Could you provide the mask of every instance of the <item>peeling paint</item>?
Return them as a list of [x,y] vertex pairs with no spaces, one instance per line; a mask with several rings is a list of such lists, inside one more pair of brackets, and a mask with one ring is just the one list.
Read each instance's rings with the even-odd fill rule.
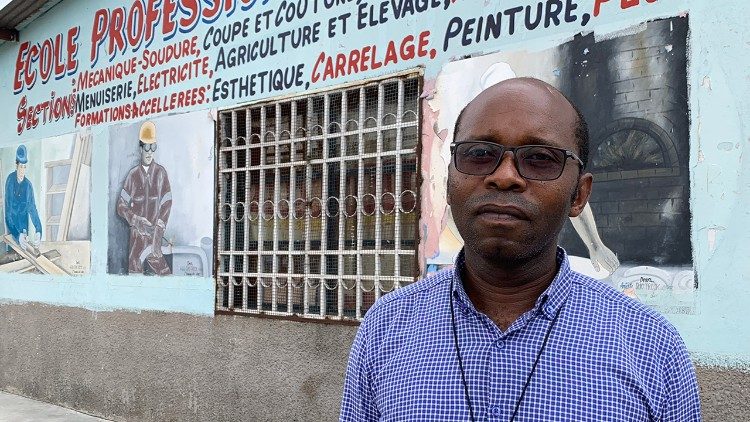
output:
[[716,229],[712,229],[707,230],[708,245],[709,251],[712,252],[715,250],[716,246]]
[[707,244],[709,252],[713,253],[715,251],[717,242],[717,236],[720,232],[724,232],[727,228],[723,226],[713,225],[715,226],[710,226],[704,227],[700,229],[701,231],[705,230],[707,239]]

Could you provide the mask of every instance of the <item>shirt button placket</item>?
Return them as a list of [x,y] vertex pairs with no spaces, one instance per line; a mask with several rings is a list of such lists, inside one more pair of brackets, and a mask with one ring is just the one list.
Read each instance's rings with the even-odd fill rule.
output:
[[496,346],[498,350],[501,350],[505,348],[506,346],[506,342],[504,339],[500,339],[496,341]]

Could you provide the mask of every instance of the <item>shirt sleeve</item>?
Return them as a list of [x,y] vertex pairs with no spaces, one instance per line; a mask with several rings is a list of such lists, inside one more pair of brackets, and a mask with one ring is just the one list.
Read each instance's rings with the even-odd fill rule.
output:
[[125,219],[129,226],[133,226],[133,213],[130,208],[130,204],[132,197],[133,191],[132,187],[133,183],[132,170],[126,177],[119,195],[117,200],[116,211],[118,215]]
[[366,422],[379,420],[379,413],[374,401],[374,394],[371,384],[371,374],[368,367],[367,356],[368,337],[367,320],[365,320],[360,327],[355,338],[350,354],[345,377],[344,388],[340,417],[340,422]]
[[28,185],[29,187],[27,193],[27,208],[29,215],[36,230],[41,237],[42,231],[42,226],[40,218],[36,207],[33,186],[29,181]]
[[685,346],[681,339],[677,336],[674,342],[670,353],[665,363],[665,396],[662,409],[661,422],[682,422],[701,421],[701,413],[699,391],[695,370]]
[[172,195],[170,182],[166,170],[162,169],[160,173],[160,177],[161,193],[159,205],[158,220],[160,220],[161,224],[157,221],[157,225],[161,225],[165,228],[170,216],[172,201]]
[[11,205],[12,201],[11,196],[11,181],[12,173],[6,180],[4,196],[5,195],[4,201],[5,203],[4,213],[5,215],[5,222],[9,233],[14,236],[14,237],[17,242],[17,232],[12,220],[11,215]]

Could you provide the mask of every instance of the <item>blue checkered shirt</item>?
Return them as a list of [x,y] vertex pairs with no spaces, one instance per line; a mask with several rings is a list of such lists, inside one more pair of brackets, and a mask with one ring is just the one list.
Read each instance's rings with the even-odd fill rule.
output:
[[346,373],[340,421],[469,421],[470,417],[459,368],[451,325],[449,296],[454,302],[457,331],[475,421],[509,421],[514,408],[547,331],[559,308],[563,306],[520,407],[515,421],[699,421],[701,417],[696,375],[687,351],[677,331],[659,314],[598,281],[571,270],[565,252],[558,249],[559,272],[532,309],[521,316],[504,332],[486,315],[477,311],[463,289],[460,277],[464,254],[460,254],[454,269],[441,271],[409,286],[385,295],[370,309],[360,327],[352,348]]

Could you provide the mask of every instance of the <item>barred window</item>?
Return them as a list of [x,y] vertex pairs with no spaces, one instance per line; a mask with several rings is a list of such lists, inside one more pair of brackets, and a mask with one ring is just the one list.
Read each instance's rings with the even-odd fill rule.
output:
[[218,262],[216,310],[224,312],[348,320],[361,319],[369,307],[383,294],[414,281],[418,274],[417,251],[418,243],[419,183],[420,76],[412,74],[314,94],[268,102],[220,112],[218,134]]

